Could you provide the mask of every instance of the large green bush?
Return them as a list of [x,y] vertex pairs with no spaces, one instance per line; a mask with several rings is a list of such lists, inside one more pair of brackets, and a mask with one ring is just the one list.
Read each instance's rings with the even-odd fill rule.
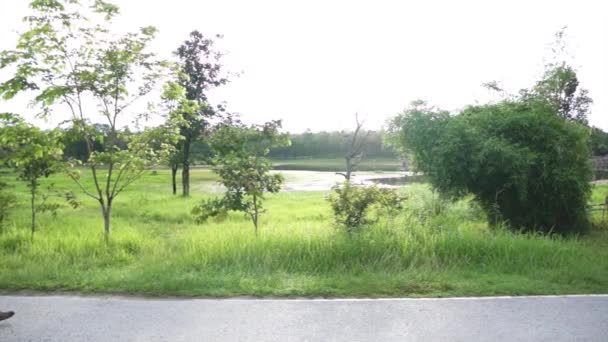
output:
[[556,115],[552,108],[533,98],[500,101],[500,103],[469,107],[458,115],[453,116],[418,103],[394,119],[392,128],[396,142],[411,154],[415,167],[426,174],[432,185],[443,194],[452,197],[461,197],[467,194],[473,194],[492,222],[505,222],[517,230],[566,233],[585,231],[589,225],[585,209],[590,190],[592,171],[588,128],[578,123],[566,120]]

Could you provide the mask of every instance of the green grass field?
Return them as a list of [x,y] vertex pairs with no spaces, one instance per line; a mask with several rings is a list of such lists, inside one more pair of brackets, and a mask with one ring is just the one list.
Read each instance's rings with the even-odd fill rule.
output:
[[[170,195],[170,172],[163,170],[154,176],[151,172],[116,200],[111,241],[107,247],[103,241],[101,213],[97,204],[81,195],[83,206],[75,210],[67,208],[61,209],[56,217],[46,214],[39,215],[40,226],[33,242],[30,238],[26,188],[5,172],[0,179],[15,185],[12,189],[19,196],[19,204],[0,234],[0,290],[6,292],[23,290],[46,291],[62,291],[223,297],[240,295],[261,296],[316,296],[351,297],[442,296],[604,293],[608,290],[608,230],[597,229],[579,238],[551,238],[538,235],[523,235],[488,227],[479,208],[465,200],[454,203],[437,201],[426,185],[414,185],[403,189],[410,196],[405,209],[397,218],[379,218],[377,223],[351,236],[334,227],[324,192],[292,192],[268,196],[267,213],[262,216],[260,237],[255,238],[251,224],[240,214],[231,214],[226,221],[195,225],[189,213],[196,202],[206,197],[215,177],[209,171],[195,170],[192,181],[193,198],[184,199]],[[57,187],[77,188],[65,176],[56,176],[44,182],[54,182]],[[601,202],[608,186],[595,189],[594,200]]]
[[[345,170],[345,160],[342,158],[311,158],[309,159],[273,159],[274,169],[279,170],[297,170],[320,171],[326,171],[337,172]],[[386,158],[377,158],[373,159],[363,159],[357,169],[359,171],[400,171],[400,162],[398,159]]]

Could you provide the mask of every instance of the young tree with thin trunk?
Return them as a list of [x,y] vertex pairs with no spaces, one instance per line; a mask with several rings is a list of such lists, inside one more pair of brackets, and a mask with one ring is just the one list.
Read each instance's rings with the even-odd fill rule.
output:
[[57,171],[61,160],[62,148],[60,141],[60,134],[59,130],[43,131],[36,127],[28,124],[16,115],[8,114],[0,114],[0,143],[6,151],[0,160],[4,164],[16,171],[19,179],[25,182],[30,193],[31,227],[31,235],[33,239],[36,229],[36,213],[43,209],[37,203],[41,178],[46,178]]
[[214,151],[213,170],[221,178],[220,182],[226,189],[225,195],[221,198],[204,201],[192,210],[198,223],[204,222],[211,217],[225,217],[228,211],[242,211],[253,223],[256,236],[258,235],[260,214],[264,212],[263,203],[265,192],[275,193],[279,191],[283,182],[283,175],[270,173],[272,165],[267,156],[271,148],[288,145],[290,142],[288,136],[279,132],[281,125],[280,121],[272,121],[262,125],[245,126],[239,123],[227,125],[221,125],[213,134],[211,140],[211,147]]
[[[99,203],[104,223],[104,236],[107,243],[110,235],[112,210],[115,198],[140,177],[149,166],[159,163],[170,151],[174,133],[164,128],[149,129],[133,134],[127,134],[119,129],[119,123],[127,123],[130,108],[136,102],[150,93],[165,71],[165,64],[157,60],[145,49],[156,33],[155,27],[144,27],[139,32],[117,35],[110,31],[111,21],[119,12],[119,7],[101,0],[78,1],[68,0],[33,0],[30,5],[33,13],[25,18],[30,29],[21,35],[15,49],[0,53],[0,68],[10,67],[15,70],[14,77],[0,84],[0,98],[9,99],[24,91],[36,92],[35,102],[42,108],[42,115],[50,115],[57,106],[70,113],[73,128],[83,137],[87,148],[85,161],[75,160],[68,164],[68,174],[79,186],[84,193]],[[81,164],[89,169],[92,187],[81,181],[80,168]],[[101,120],[107,124],[108,130],[100,134],[93,126],[96,120]],[[95,145],[101,145],[101,150],[94,150]]]

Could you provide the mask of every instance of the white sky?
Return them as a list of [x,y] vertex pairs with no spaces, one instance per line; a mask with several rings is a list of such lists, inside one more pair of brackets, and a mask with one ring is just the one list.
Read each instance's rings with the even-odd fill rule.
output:
[[[555,32],[567,24],[568,44],[583,87],[588,88],[594,102],[590,123],[608,131],[608,1],[537,0],[469,1],[346,1],[316,0],[301,1],[171,0],[114,0],[121,6],[122,14],[115,25],[118,30],[132,30],[145,25],[154,25],[161,30],[153,48],[167,57],[195,28],[207,35],[220,33],[224,35],[220,48],[230,53],[225,59],[226,69],[244,74],[213,94],[212,101],[226,100],[230,111],[239,112],[246,122],[259,122],[281,118],[288,131],[351,129],[355,112],[366,115],[368,128],[378,128],[413,100],[420,98],[445,109],[457,110],[465,105],[488,99],[488,92],[479,85],[495,79],[512,92],[531,85],[539,76]],[[0,49],[12,48],[29,0],[0,0]],[[26,98],[21,97],[9,103],[0,103],[0,110],[32,114],[26,107]]]

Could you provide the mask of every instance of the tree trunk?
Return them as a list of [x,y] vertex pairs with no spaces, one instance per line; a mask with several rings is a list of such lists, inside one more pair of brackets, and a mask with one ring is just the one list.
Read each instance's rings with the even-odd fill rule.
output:
[[189,179],[190,181],[189,172],[189,166],[188,162],[185,162],[182,167],[182,185],[183,197],[189,197],[190,188],[190,184]]
[[189,197],[190,190],[189,163],[191,139],[187,137],[184,141],[183,145],[182,176],[182,197]]
[[258,235],[258,213],[257,198],[255,194],[253,195],[253,199],[254,211],[252,216],[252,220],[254,224],[254,231],[256,238]]
[[111,229],[110,223],[111,215],[111,204],[110,202],[107,206],[107,207],[102,205],[102,210],[104,221],[104,240],[107,245],[109,242],[110,233]]
[[346,182],[350,182],[351,179],[352,169],[353,168],[351,158],[347,157],[346,160],[346,172],[345,179],[346,177]]
[[172,191],[173,195],[176,195],[177,191],[176,177],[178,169],[178,164],[173,164],[171,165],[172,171]]
[[36,190],[36,185],[35,181],[32,181],[31,185],[31,237],[33,240],[36,228],[36,213],[35,202]]
[[254,215],[253,221],[254,223],[254,232],[257,237],[258,235],[258,216],[257,211]]

